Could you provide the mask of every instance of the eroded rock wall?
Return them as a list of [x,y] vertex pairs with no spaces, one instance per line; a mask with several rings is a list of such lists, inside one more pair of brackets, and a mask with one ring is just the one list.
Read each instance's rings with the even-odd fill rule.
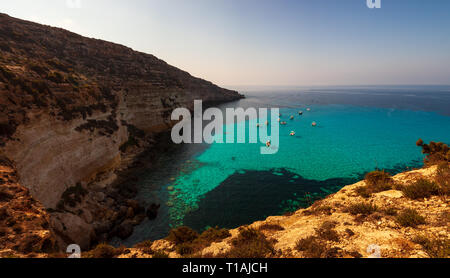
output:
[[31,190],[32,195],[47,207],[55,208],[65,190],[80,182],[88,182],[98,174],[115,168],[121,161],[120,146],[129,141],[130,129],[148,134],[165,130],[169,127],[171,111],[177,107],[192,107],[194,98],[209,102],[226,102],[243,97],[236,92],[221,88],[207,81],[193,77],[188,73],[178,69],[151,55],[134,51],[129,48],[112,43],[83,37],[67,31],[13,18],[0,13],[0,148],[16,163],[21,183]]

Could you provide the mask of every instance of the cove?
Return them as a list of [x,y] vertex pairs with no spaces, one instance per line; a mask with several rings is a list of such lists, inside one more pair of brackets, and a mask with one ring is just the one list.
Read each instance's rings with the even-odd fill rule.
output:
[[[256,96],[231,104],[235,107],[253,107],[275,105],[280,107],[281,118],[288,124],[280,127],[279,151],[275,155],[264,156],[259,153],[260,144],[185,144],[175,152],[161,155],[159,170],[145,173],[140,177],[138,199],[148,203],[157,202],[162,204],[158,217],[153,221],[144,221],[124,244],[131,245],[142,240],[164,238],[171,228],[181,225],[188,225],[200,231],[209,226],[218,226],[231,228],[261,220],[270,215],[279,215],[308,205],[315,199],[334,193],[343,186],[359,180],[368,172],[378,169],[387,169],[392,175],[412,167],[422,167],[423,156],[415,143],[418,139],[450,142],[450,117],[431,111],[411,109],[411,96],[407,107],[376,107],[351,104],[321,104],[300,102],[297,95],[285,95],[276,100]],[[255,123],[255,118],[234,124],[248,126]],[[289,136],[292,129],[296,132],[296,136]],[[313,121],[318,122],[316,127],[310,126]],[[302,116],[298,115],[299,110],[305,111]],[[420,100],[415,103],[420,108]],[[289,119],[293,114],[294,120]]]

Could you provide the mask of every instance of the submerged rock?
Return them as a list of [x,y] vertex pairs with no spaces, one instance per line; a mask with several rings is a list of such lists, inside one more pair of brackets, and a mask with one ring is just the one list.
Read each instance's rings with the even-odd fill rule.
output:
[[123,240],[129,237],[133,233],[134,227],[133,223],[129,220],[126,220],[116,228],[115,235],[122,239]]
[[153,220],[157,217],[158,211],[160,207],[160,204],[158,204],[152,203],[147,209],[146,213],[147,217],[151,220]]

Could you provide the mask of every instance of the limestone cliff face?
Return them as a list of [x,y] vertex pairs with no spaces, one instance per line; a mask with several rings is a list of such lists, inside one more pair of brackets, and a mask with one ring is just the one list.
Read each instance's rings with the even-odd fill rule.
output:
[[57,251],[55,234],[50,227],[50,217],[39,202],[32,198],[28,190],[19,184],[16,170],[12,162],[5,158],[0,153],[0,257],[14,256],[18,256],[35,252],[47,252],[49,253]]
[[66,189],[80,182],[88,182],[99,173],[112,169],[120,163],[121,157],[120,146],[137,132],[149,134],[167,129],[171,112],[176,107],[191,107],[194,99],[201,99],[206,102],[223,102],[235,100],[243,97],[236,92],[224,89],[204,80],[193,77],[188,73],[178,69],[151,55],[134,51],[127,47],[104,41],[86,38],[67,31],[17,19],[0,13],[0,149],[16,163],[21,183],[30,189],[32,195],[46,207],[55,207]]

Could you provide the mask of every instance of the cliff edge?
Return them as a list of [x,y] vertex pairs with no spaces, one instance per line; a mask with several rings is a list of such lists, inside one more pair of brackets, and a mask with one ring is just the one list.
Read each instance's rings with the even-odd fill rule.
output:
[[87,38],[62,29],[46,26],[0,14],[0,151],[13,162],[18,173],[18,182],[30,192],[31,196],[49,210],[54,228],[73,235],[84,248],[89,248],[90,242],[105,241],[114,234],[124,238],[132,232],[132,227],[142,220],[142,208],[132,200],[134,188],[111,188],[111,183],[117,179],[117,169],[126,169],[140,152],[153,148],[158,134],[169,129],[173,123],[169,120],[171,113],[177,106],[192,109],[194,99],[200,99],[207,103],[218,103],[236,100],[244,97],[237,92],[218,87],[210,82],[195,77],[151,55],[135,51],[128,47],[96,39]]

